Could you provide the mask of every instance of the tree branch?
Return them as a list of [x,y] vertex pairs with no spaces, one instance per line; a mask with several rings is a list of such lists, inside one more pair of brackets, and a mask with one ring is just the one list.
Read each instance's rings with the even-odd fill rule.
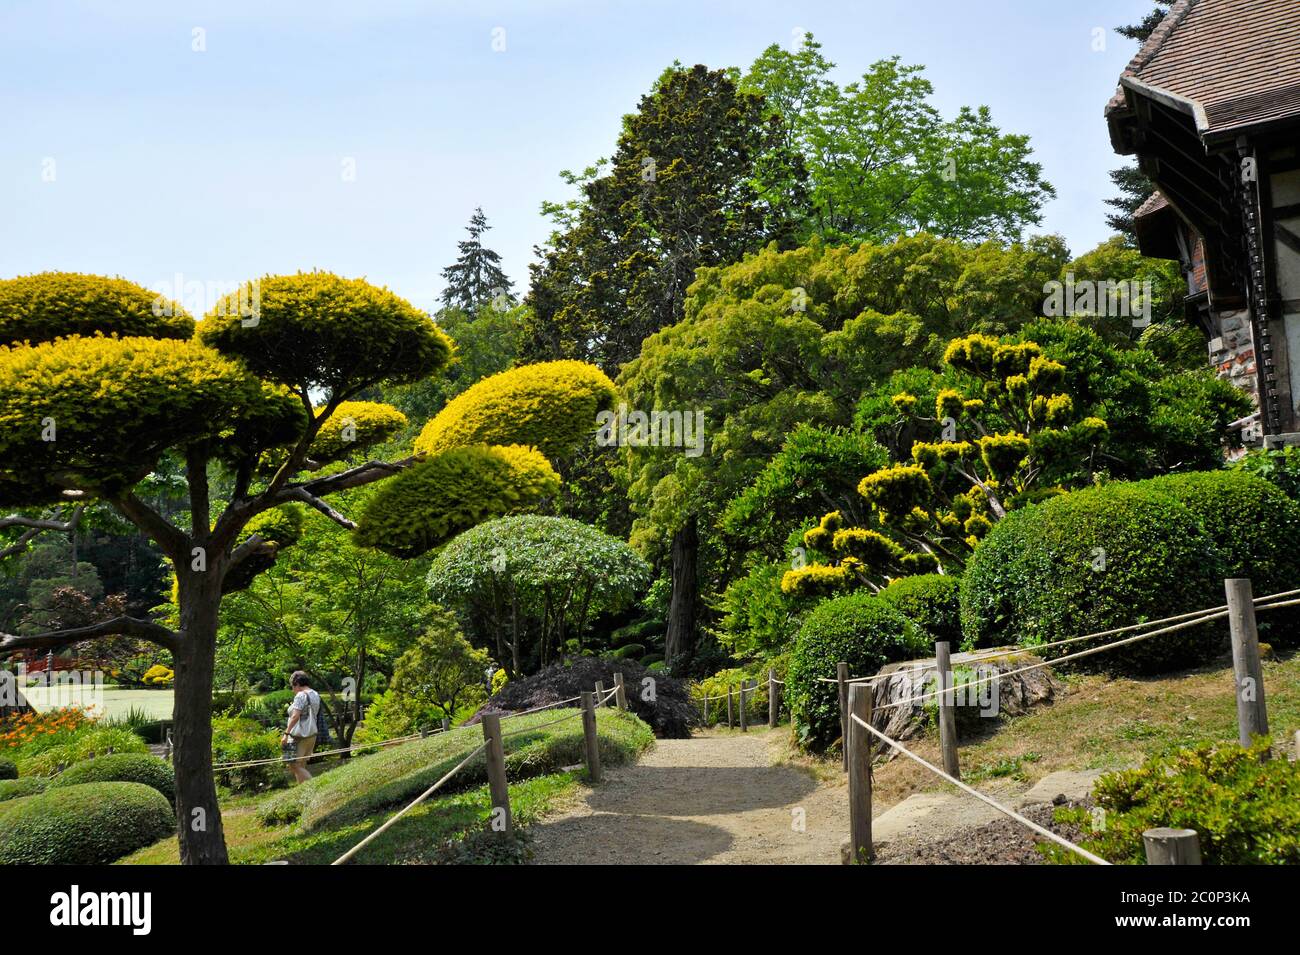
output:
[[294,495],[300,489],[311,495],[320,497],[343,490],[361,486],[389,477],[424,460],[425,454],[418,454],[393,462],[370,461],[338,473],[286,486],[276,496],[275,504],[297,499]]
[[24,527],[29,528],[18,537],[16,541],[0,550],[0,560],[24,552],[31,541],[47,531],[54,531],[69,533],[75,530],[85,509],[85,504],[78,504],[69,519],[63,522],[57,519],[33,518],[15,514],[0,518],[0,530],[10,527]]
[[325,501],[313,495],[304,488],[298,487],[288,492],[295,498],[307,504],[346,529],[355,531],[357,524],[332,507]]
[[45,649],[112,635],[125,635],[137,637],[174,651],[178,649],[181,635],[158,623],[145,619],[122,616],[90,625],[28,636],[0,633],[0,652],[25,649]]
[[187,559],[190,542],[187,535],[168,521],[159,513],[138,497],[134,492],[129,491],[119,497],[110,499],[111,505],[125,517],[155,540],[168,558],[178,565]]

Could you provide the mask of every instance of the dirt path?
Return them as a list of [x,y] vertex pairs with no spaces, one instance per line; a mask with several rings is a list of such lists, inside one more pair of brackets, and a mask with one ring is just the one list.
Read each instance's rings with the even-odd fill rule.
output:
[[791,765],[773,765],[781,732],[761,729],[745,733],[707,733],[685,740],[663,740],[635,765],[608,770],[600,787],[586,790],[564,811],[532,826],[534,861],[540,864],[612,863],[617,864],[839,864],[841,844],[848,830],[846,793],[844,784],[820,784],[808,773]]

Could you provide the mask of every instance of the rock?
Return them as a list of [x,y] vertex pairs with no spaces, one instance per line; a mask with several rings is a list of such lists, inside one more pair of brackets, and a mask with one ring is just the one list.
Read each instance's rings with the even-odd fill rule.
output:
[[1103,770],[1074,771],[1064,770],[1047,774],[1026,792],[1018,801],[1018,805],[1022,807],[1033,805],[1051,803],[1055,805],[1063,805],[1079,802],[1090,796],[1096,780],[1103,774]]
[[[975,735],[988,719],[1021,715],[1036,705],[1052,701],[1065,686],[1047,666],[994,681],[987,680],[996,673],[1006,673],[1040,661],[1038,657],[1024,651],[1010,649],[994,656],[990,651],[956,654],[951,658],[957,686],[955,692],[958,737]],[[884,734],[901,741],[924,735],[937,710],[937,697],[931,695],[937,687],[934,658],[886,665],[881,670],[873,692],[873,725]],[[894,705],[924,697],[922,701]]]

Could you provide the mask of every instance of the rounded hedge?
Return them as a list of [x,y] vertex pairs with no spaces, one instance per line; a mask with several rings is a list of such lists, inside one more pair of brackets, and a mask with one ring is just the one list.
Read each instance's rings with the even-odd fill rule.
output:
[[131,782],[102,782],[51,789],[45,793],[0,803],[0,864],[106,864],[176,832],[176,823],[172,807],[158,791],[149,786]]
[[69,272],[44,272],[0,281],[0,344],[26,343],[37,344],[72,335],[89,336],[101,333],[107,336],[188,339],[194,335],[195,321],[183,308],[152,291],[125,279]]
[[381,483],[360,517],[355,535],[358,545],[380,549],[405,559],[421,555],[486,520],[535,504],[539,499],[558,492],[561,480],[548,461],[536,450],[526,447],[477,445],[443,451]]
[[399,409],[384,403],[364,401],[349,401],[340,403],[319,428],[311,445],[308,457],[318,463],[341,460],[388,439],[407,425],[408,419]]
[[0,758],[0,780],[12,780],[18,778],[18,770],[16,765],[13,761],[6,758]]
[[449,402],[424,428],[414,444],[417,452],[433,453],[455,447],[483,443],[497,445],[516,444],[535,447],[552,460],[569,452],[586,437],[595,434],[597,413],[610,407],[616,398],[615,385],[598,367],[580,361],[564,360],[519,366],[483,379]]
[[333,395],[353,387],[359,381],[403,383],[427,378],[448,365],[454,347],[429,316],[390,291],[359,279],[346,279],[324,271],[265,277],[248,283],[218,303],[199,325],[198,339],[224,354],[240,357],[256,375],[296,388],[306,383]]
[[238,437],[246,424],[256,423],[258,434],[289,440],[302,429],[302,414],[239,364],[194,341],[97,337],[70,337],[33,346],[0,346],[0,506],[64,502],[65,483],[79,481],[111,494],[144,478],[168,448],[205,439],[221,441]]
[[[1255,597],[1300,588],[1300,506],[1270,481],[1243,471],[1191,472],[1152,479],[1141,483],[1170,494],[1191,510],[1224,553],[1224,576],[1250,578]],[[1258,613],[1261,640],[1278,645],[1293,645],[1300,641],[1300,608],[1289,608]]]
[[787,693],[795,731],[802,744],[821,752],[840,738],[838,691],[834,683],[823,682],[822,678],[835,678],[837,663],[846,662],[853,677],[874,675],[884,664],[915,658],[926,653],[928,636],[898,610],[878,597],[863,591],[822,601],[805,619],[797,635],[787,678]]
[[[1140,482],[1120,483],[1069,493],[1012,513],[998,523],[972,555],[961,584],[962,627],[967,646],[1035,645],[1222,604],[1226,561],[1222,550],[1192,510],[1159,488]],[[1223,647],[1225,627],[1213,623],[1144,640],[1079,661],[1117,673],[1153,673],[1204,663]],[[1048,651],[1051,657],[1080,647],[1072,646]]]
[[959,648],[962,640],[960,612],[960,578],[952,575],[926,574],[894,579],[879,595],[880,599],[894,607],[919,626],[935,641],[948,641],[954,651]]
[[115,753],[97,757],[73,765],[51,781],[51,789],[97,782],[132,782],[147,785],[159,792],[172,804],[175,799],[175,775],[172,766],[155,756],[143,753]]
[[44,792],[50,783],[46,778],[34,777],[12,778],[0,780],[0,802],[18,799]]

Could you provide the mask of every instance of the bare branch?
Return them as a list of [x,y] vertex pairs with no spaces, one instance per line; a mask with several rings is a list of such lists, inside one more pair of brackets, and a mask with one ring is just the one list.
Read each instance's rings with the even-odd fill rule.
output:
[[304,502],[346,529],[355,531],[357,524],[332,507],[325,501],[313,495],[303,488],[299,487],[286,491],[296,499]]
[[66,533],[72,532],[78,524],[85,509],[85,504],[78,504],[69,519],[65,521],[55,519],[31,518],[15,514],[0,519],[0,529],[11,527],[23,527],[30,528],[20,535],[16,541],[0,550],[0,560],[25,552],[29,543],[44,532],[51,531]]
[[33,518],[15,514],[0,518],[0,529],[14,526],[18,526],[42,530],[51,530],[65,532],[73,530],[76,526],[84,510],[84,505],[78,505],[68,520],[62,520],[50,518]]
[[158,623],[145,619],[122,616],[113,619],[80,627],[26,636],[0,633],[0,652],[25,649],[44,649],[57,647],[85,640],[114,635],[125,635],[137,637],[174,651],[178,649],[181,635]]
[[[343,490],[366,485],[393,475],[424,460],[425,454],[417,454],[394,462],[371,461],[338,473],[287,486],[280,493],[290,495],[300,489],[319,497]],[[291,495],[275,502],[280,503],[284,500],[294,500]]]

